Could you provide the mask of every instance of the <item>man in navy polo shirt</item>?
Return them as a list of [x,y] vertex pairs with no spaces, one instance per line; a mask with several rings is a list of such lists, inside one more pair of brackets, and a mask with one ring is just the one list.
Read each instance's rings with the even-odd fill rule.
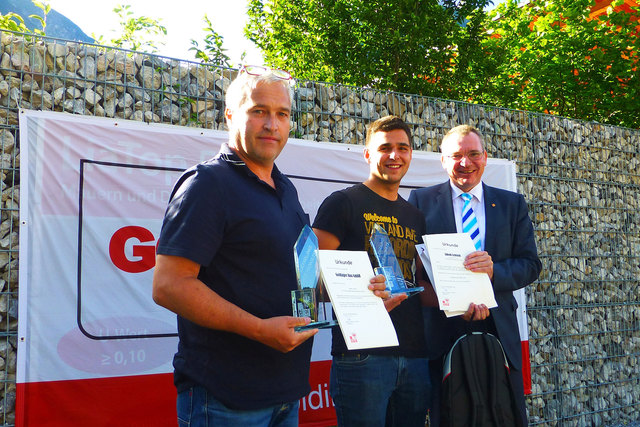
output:
[[317,330],[295,332],[293,327],[309,323],[309,318],[293,318],[290,291],[297,288],[292,248],[301,230],[309,221],[299,202],[295,188],[273,163],[288,140],[292,95],[288,72],[246,66],[227,90],[225,113],[230,139],[215,157],[186,171],[176,185],[165,216],[159,241],[153,283],[153,301],[178,314],[179,345],[174,360],[174,381],[178,391],[177,412],[179,425],[259,425],[298,426],[298,400],[310,391],[308,379],[312,339]]

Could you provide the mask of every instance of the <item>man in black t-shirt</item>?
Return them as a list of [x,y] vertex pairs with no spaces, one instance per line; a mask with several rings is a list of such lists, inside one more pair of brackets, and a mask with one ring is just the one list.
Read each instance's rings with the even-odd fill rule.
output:
[[[429,372],[423,328],[420,299],[414,296],[389,312],[399,339],[399,346],[355,351],[348,351],[340,330],[334,327],[332,341],[332,364],[330,382],[330,390],[335,406],[339,426],[383,426],[424,427],[429,399]],[[331,194],[321,205],[313,225],[319,240],[320,249],[367,250],[373,265],[377,265],[369,243],[369,238],[374,223],[380,224],[388,233],[406,280],[414,282],[416,252],[415,244],[419,243],[425,231],[424,218],[418,210],[398,195],[401,180],[408,170],[412,158],[411,131],[399,117],[387,116],[376,121],[368,128],[364,156],[370,167],[370,175],[365,182]],[[394,297],[393,305],[407,296]],[[429,283],[420,283],[430,289]]]

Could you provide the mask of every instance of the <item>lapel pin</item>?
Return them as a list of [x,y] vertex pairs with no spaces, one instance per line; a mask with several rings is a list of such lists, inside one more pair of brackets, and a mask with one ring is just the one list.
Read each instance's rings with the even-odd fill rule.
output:
[[492,203],[491,206],[494,207],[496,206],[495,203]]

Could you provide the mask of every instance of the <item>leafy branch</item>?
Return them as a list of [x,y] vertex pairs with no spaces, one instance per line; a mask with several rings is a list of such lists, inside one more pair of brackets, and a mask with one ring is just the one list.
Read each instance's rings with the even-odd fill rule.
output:
[[204,45],[201,49],[199,44],[195,39],[191,39],[192,48],[188,49],[195,52],[195,58],[203,62],[209,63],[221,66],[229,67],[231,66],[229,57],[225,52],[227,51],[223,47],[223,37],[214,30],[212,23],[206,14],[205,14],[203,19],[206,25],[203,29],[207,34],[204,39]]
[[43,29],[35,29],[32,31],[27,27],[23,18],[18,13],[10,12],[4,15],[0,14],[0,28],[12,31],[41,35],[45,35],[47,16],[51,10],[50,5],[45,1],[32,0],[32,3],[43,11],[43,15],[37,15],[33,14],[28,16],[39,21]]
[[110,44],[116,47],[137,51],[152,52],[157,52],[156,35],[167,36],[167,29],[162,25],[160,20],[144,16],[135,16],[130,5],[118,5],[113,10],[120,18],[120,36],[107,42],[103,36],[97,36],[93,33],[92,36],[99,44]]

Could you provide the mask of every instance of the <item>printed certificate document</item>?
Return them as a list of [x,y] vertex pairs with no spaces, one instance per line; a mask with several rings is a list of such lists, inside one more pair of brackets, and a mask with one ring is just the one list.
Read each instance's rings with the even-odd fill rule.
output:
[[475,273],[468,270],[464,267],[463,262],[466,256],[475,250],[473,243],[469,235],[465,233],[448,233],[444,234],[423,235],[423,240],[426,244],[416,246],[437,296],[439,301],[439,307],[449,317],[463,314],[468,308],[470,303],[485,304],[489,309],[497,306],[489,276],[485,273]]
[[[435,285],[435,281],[433,277],[433,271],[432,271],[430,258],[425,244],[418,244],[414,246],[416,246],[417,252],[422,262],[424,268],[428,275],[429,280],[437,295],[437,289]],[[467,310],[461,311],[443,310],[447,318],[464,314]],[[439,302],[440,300],[439,296],[438,298]]]
[[371,279],[374,275],[369,259],[368,254],[364,251],[319,250],[319,260],[322,278],[347,346],[349,350],[394,346],[399,345],[395,329],[381,298],[377,297],[368,288]]

